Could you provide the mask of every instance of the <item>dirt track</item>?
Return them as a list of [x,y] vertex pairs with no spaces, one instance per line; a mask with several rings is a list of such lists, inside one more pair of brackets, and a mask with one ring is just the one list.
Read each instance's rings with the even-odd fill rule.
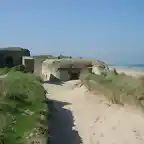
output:
[[50,126],[49,130],[50,130],[53,137],[51,144],[82,144],[80,143],[87,144],[144,144],[144,115],[139,111],[133,108],[129,107],[123,107],[116,105],[109,105],[107,100],[102,96],[97,96],[90,94],[84,86],[80,87],[78,86],[74,88],[74,85],[80,81],[70,81],[64,84],[60,83],[55,84],[45,83],[44,86],[48,91],[48,98],[55,100],[55,105],[58,111],[56,112],[54,116],[50,122]]

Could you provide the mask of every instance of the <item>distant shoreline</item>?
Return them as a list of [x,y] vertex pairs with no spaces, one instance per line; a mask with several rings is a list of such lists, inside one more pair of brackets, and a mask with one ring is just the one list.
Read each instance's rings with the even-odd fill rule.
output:
[[132,67],[128,66],[118,66],[114,65],[116,66],[109,66],[110,70],[111,70],[115,68],[118,73],[125,73],[127,75],[137,77],[144,76],[144,67],[134,67],[130,66]]
[[131,64],[125,65],[127,64],[123,65],[125,64],[121,65],[123,64],[108,64],[108,66],[113,66],[124,67],[128,67],[133,68],[131,67],[138,68],[144,68],[144,64]]

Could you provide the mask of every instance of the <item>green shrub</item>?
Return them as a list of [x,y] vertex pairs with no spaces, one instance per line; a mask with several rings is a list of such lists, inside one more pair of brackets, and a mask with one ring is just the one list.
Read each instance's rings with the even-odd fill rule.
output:
[[6,67],[4,68],[0,68],[0,75],[2,75],[7,74],[10,70],[10,68]]
[[[0,140],[4,139],[5,144],[10,144],[8,143],[15,144],[23,144],[24,137],[24,133],[30,132],[31,131],[36,127],[38,122],[37,119],[37,113],[41,110],[45,109],[45,106],[43,102],[46,92],[45,90],[38,79],[33,74],[20,72],[19,71],[13,72],[11,71],[8,75],[8,76],[2,79],[1,78],[0,85],[0,114],[5,115],[7,116],[6,112],[7,113],[11,116],[9,117],[15,117],[16,124],[11,123],[6,125],[3,131],[0,131]],[[33,112],[33,115],[22,115],[26,109],[27,111],[27,109]],[[9,119],[11,118],[6,118]],[[0,129],[1,130],[1,126]]]
[[29,73],[23,74],[25,73],[17,72],[12,72],[10,73],[9,73],[7,77],[2,80],[2,88],[4,91],[6,96],[7,95],[18,95],[19,97],[23,97],[22,96],[26,98],[26,96],[28,100],[31,101],[35,102],[42,94],[44,96],[45,95],[45,91],[43,87],[40,83],[36,78],[35,76]]
[[35,76],[36,80],[40,81],[38,82],[43,82],[43,79],[39,76]]
[[27,72],[25,66],[23,65],[18,65],[16,66],[15,66],[11,68],[6,67],[4,68],[0,68],[0,75],[7,74],[9,72],[14,72],[18,71],[26,73]]
[[10,71],[12,72],[21,71],[19,72],[24,72],[25,74],[26,70],[26,69],[24,65],[18,65],[13,67],[12,67]]

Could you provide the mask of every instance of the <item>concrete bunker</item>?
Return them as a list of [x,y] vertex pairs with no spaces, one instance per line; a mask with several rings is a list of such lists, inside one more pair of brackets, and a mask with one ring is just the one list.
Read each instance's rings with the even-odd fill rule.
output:
[[11,56],[7,56],[5,59],[5,66],[9,67],[10,68],[14,66],[13,59],[13,57]]
[[76,69],[74,68],[70,69],[66,68],[61,68],[57,69],[58,70],[54,73],[52,73],[51,72],[50,77],[49,77],[46,73],[46,79],[48,79],[48,76],[49,78],[49,80],[52,81],[60,80],[63,81],[75,80],[79,79],[80,73],[80,69]]
[[88,67],[92,67],[92,63],[91,61],[87,61],[79,59],[58,59],[52,60],[53,59],[49,59],[45,60],[42,64],[42,75],[44,76],[44,80],[50,80],[51,82],[52,78],[60,79],[58,80],[64,81],[75,80],[79,79],[81,70],[86,68]]
[[69,77],[69,80],[75,80],[79,79],[80,73],[80,69],[76,68],[70,68],[72,69],[67,69]]
[[34,71],[34,66],[35,62],[33,57],[27,56],[23,56],[22,59],[22,65],[24,65],[26,69],[27,72],[29,72],[33,73]]
[[21,65],[22,63],[22,57],[25,56],[30,56],[30,51],[27,49],[22,48],[18,47],[10,47],[6,48],[1,48],[0,51],[0,68],[8,67],[12,67],[17,65]]
[[49,81],[53,79],[54,78],[59,79],[61,81],[66,81],[79,79],[80,75],[81,72],[88,73],[90,72],[91,73],[98,75],[104,75],[109,72],[109,69],[107,65],[103,62],[98,60],[93,60],[81,59],[75,58],[77,59],[46,59],[42,64],[42,75],[44,79],[44,80]]
[[70,78],[70,80],[75,80],[79,79],[80,73],[81,72],[75,72],[71,71],[69,72]]

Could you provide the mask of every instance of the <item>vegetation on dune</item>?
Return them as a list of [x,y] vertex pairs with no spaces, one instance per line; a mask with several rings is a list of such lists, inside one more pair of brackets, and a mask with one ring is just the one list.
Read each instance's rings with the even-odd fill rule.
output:
[[38,56],[33,56],[36,61],[38,61],[42,62],[46,59],[56,59],[69,58],[73,58],[71,56],[67,56],[61,55],[57,56],[49,55],[36,55]]
[[0,75],[2,75],[7,74],[10,70],[10,68],[6,67],[4,68],[0,68]]
[[36,100],[38,100],[36,99],[40,97],[39,95],[43,95],[43,96],[45,95],[45,91],[43,87],[40,83],[36,78],[35,76],[29,73],[25,74],[21,72],[11,72],[7,77],[3,79],[2,84],[2,89],[5,90],[6,93],[12,95],[12,94],[15,95],[19,95],[20,93],[24,95],[29,99],[32,99],[32,101]]
[[120,74],[117,73],[115,69],[114,71],[109,72],[106,76],[99,76],[91,73],[85,72],[81,73],[80,78],[85,85],[91,90],[96,91],[105,95],[112,103],[122,104],[131,104],[139,106],[144,108],[144,79],[143,77],[139,78],[137,78],[130,76],[125,75],[124,73]]
[[39,59],[40,57],[40,59],[43,58],[53,59],[57,59],[58,57],[63,58],[71,58],[71,56],[65,56],[60,54],[59,56],[47,55],[37,55],[32,57]]
[[52,59],[56,59],[57,57],[56,56],[48,55],[36,55],[38,56],[34,56],[33,55],[34,59],[39,60]]
[[27,73],[27,71],[24,65],[19,65],[15,66],[11,68],[6,67],[2,68],[0,68],[0,75],[2,75],[6,74],[10,72],[14,72],[19,71],[25,73]]
[[[34,137],[40,136],[45,139],[47,136],[47,131],[46,131],[48,127],[47,124],[47,117],[48,111],[47,106],[44,102],[46,92],[42,85],[41,84],[39,79],[32,74],[28,73],[23,73],[19,71],[14,72],[12,70],[8,75],[8,76],[0,80],[0,133],[0,142],[4,142],[6,144],[23,144],[27,143]],[[43,113],[45,119],[41,119],[41,117],[40,113]]]

